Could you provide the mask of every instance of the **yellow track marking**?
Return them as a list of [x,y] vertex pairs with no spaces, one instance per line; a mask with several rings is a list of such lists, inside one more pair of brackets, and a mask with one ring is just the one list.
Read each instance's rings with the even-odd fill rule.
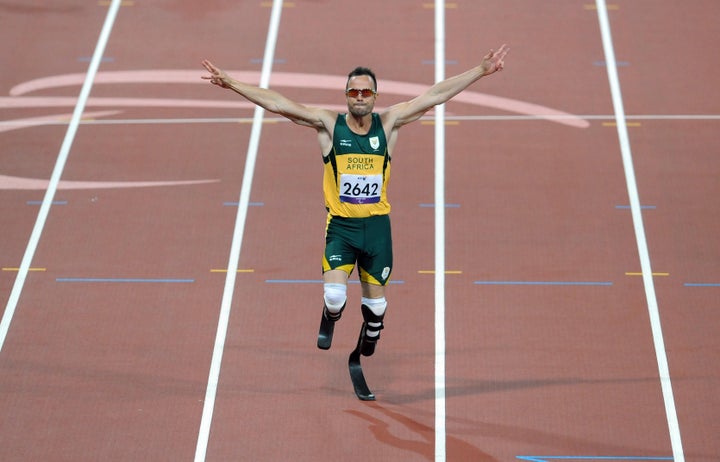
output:
[[[123,0],[120,4],[120,6],[134,6],[135,4],[136,3],[132,0]],[[99,6],[110,6],[111,2],[110,0],[99,0],[98,3]]]
[[[460,121],[446,121],[445,120],[444,125],[448,126],[449,125],[459,125],[460,123]],[[434,121],[421,121],[421,125],[432,125],[434,126],[436,122]]]
[[[669,273],[665,272],[654,272],[653,271],[652,276],[661,276],[665,277],[669,276]],[[625,275],[628,276],[642,276],[643,272],[626,272]]]

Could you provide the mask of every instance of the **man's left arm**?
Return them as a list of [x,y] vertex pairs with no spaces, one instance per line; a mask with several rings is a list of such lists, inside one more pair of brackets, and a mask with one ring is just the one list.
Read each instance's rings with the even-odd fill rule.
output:
[[503,69],[505,57],[509,50],[506,45],[502,45],[497,51],[491,50],[483,59],[479,65],[462,73],[435,84],[422,94],[412,100],[394,105],[387,110],[386,117],[392,120],[393,127],[397,128],[418,119],[434,106],[445,103],[481,78],[492,74]]

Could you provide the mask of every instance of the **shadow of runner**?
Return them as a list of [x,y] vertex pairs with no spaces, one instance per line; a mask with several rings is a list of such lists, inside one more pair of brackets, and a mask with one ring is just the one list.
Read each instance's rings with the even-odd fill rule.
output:
[[[379,442],[402,450],[415,453],[428,460],[434,460],[434,443],[435,437],[433,428],[418,422],[398,412],[389,409],[375,402],[369,402],[365,405],[370,409],[374,409],[389,419],[375,417],[368,413],[357,410],[345,410],[345,412],[369,422],[369,430]],[[451,436],[447,436],[446,445],[446,450],[449,460],[470,460],[480,462],[495,462],[495,459],[466,442]],[[391,423],[388,419],[400,424],[413,433],[418,435],[420,439],[409,439],[396,436],[391,431]]]

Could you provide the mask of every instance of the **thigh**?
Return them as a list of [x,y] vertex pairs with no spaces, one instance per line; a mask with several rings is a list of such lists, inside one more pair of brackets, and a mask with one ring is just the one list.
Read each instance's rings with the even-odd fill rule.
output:
[[360,273],[361,282],[373,285],[384,286],[388,283],[392,271],[393,263],[392,238],[391,233],[390,220],[388,215],[371,217],[366,224],[365,229],[365,239],[363,248],[358,258],[358,266]]
[[351,274],[358,258],[359,250],[358,242],[361,237],[361,230],[353,220],[331,217],[328,221],[326,236],[325,248],[323,258],[323,273],[335,270],[341,270],[347,274]]

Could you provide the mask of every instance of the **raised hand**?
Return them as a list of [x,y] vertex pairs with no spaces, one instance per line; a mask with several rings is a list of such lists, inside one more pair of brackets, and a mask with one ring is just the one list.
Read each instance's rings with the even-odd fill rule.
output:
[[489,75],[497,71],[501,71],[504,67],[504,59],[508,52],[510,48],[504,44],[496,51],[492,50],[483,58],[482,65],[483,69],[485,70],[484,75]]
[[202,64],[205,68],[211,75],[209,76],[201,76],[202,79],[210,80],[211,83],[219,86],[223,88],[230,88],[227,82],[228,76],[224,71],[217,67],[207,60],[203,60]]

